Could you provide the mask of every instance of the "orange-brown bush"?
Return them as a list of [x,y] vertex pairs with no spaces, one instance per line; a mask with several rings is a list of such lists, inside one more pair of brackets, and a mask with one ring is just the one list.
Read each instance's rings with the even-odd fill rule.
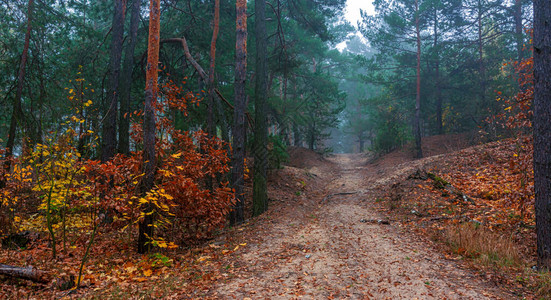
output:
[[[142,204],[151,204],[155,209],[155,228],[164,228],[159,239],[152,238],[156,245],[162,247],[176,246],[165,239],[176,237],[175,243],[207,237],[215,230],[223,226],[234,199],[233,191],[229,188],[224,176],[229,170],[227,151],[228,147],[219,139],[207,136],[203,131],[185,132],[174,128],[167,109],[185,111],[188,106],[199,102],[199,97],[168,80],[162,87],[160,100],[155,105],[158,120],[156,150],[158,162],[155,185],[152,191],[142,198],[138,189],[143,175],[141,141],[140,111],[128,116],[134,119],[132,136],[138,149],[128,155],[118,155],[108,162],[85,159],[78,149],[93,149],[98,139],[90,138],[94,133],[81,124],[88,124],[83,118],[82,109],[86,109],[92,103],[81,97],[75,97],[72,89],[70,99],[88,104],[77,109],[76,115],[61,124],[61,131],[45,138],[46,143],[37,145],[26,154],[16,158],[11,158],[11,171],[4,168],[5,159],[0,161],[0,229],[3,233],[29,229],[50,232],[54,256],[57,237],[62,235],[64,248],[66,243],[86,243],[78,232],[96,230],[100,224],[104,231],[116,228],[132,228],[143,216]],[[41,199],[30,211],[38,211],[44,214],[40,220],[33,219],[18,227],[13,222],[26,216],[17,209],[21,197]],[[82,142],[86,136],[90,144],[83,147]],[[63,225],[56,224],[62,219]],[[111,218],[113,222],[103,222]]]

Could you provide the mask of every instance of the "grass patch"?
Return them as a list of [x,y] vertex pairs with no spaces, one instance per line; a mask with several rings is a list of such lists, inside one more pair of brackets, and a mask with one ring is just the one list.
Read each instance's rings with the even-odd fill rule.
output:
[[536,276],[535,280],[536,284],[536,296],[540,299],[550,299],[551,297],[551,274],[548,272],[536,272]]
[[443,235],[445,242],[451,247],[452,251],[463,256],[474,259],[486,265],[492,265],[518,267],[523,266],[524,262],[520,254],[520,251],[510,236],[501,235],[491,231],[479,225],[471,223],[464,223],[456,226],[445,228]]

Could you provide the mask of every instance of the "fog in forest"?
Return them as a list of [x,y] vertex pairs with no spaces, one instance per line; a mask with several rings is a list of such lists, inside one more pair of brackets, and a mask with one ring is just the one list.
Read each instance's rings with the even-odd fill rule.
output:
[[[468,297],[475,299],[549,298],[551,203],[549,96],[551,8],[546,0],[35,0],[0,0],[0,299],[116,298],[143,299],[311,298],[316,299],[412,299]],[[448,250],[427,246],[429,240]]]

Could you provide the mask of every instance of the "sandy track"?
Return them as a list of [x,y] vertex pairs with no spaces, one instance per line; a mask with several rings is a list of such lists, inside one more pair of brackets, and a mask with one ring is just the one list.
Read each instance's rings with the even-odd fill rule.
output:
[[315,170],[325,182],[324,193],[314,194],[305,203],[297,203],[297,209],[276,220],[263,225],[261,242],[250,244],[233,258],[241,268],[238,273],[218,283],[207,293],[211,298],[292,299],[301,298],[312,299],[499,299],[513,297],[483,281],[469,271],[444,258],[441,254],[431,249],[424,240],[402,232],[396,224],[380,225],[368,221],[383,219],[372,207],[375,192],[382,179],[393,176],[401,170],[378,170],[365,166],[365,158],[357,155],[337,155],[331,158],[335,165],[329,170]]

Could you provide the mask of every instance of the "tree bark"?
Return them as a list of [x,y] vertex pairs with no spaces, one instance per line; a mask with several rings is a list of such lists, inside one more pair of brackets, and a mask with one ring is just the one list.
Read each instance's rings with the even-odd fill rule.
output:
[[[480,96],[480,101],[479,106],[484,108],[486,100],[486,79],[485,72],[486,72],[484,60],[483,43],[482,21],[483,7],[482,0],[478,0],[478,11],[477,15],[478,29],[478,37],[477,44],[478,42],[479,68],[479,75],[480,93],[479,98]],[[477,122],[479,121],[477,117]]]
[[235,98],[234,113],[232,160],[232,186],[235,191],[236,198],[236,202],[233,209],[230,214],[230,224],[235,225],[243,222],[244,218],[243,212],[244,192],[244,168],[245,146],[245,123],[246,95],[245,91],[246,83],[247,55],[247,0],[236,0],[236,41],[235,74],[234,94]]
[[32,27],[32,13],[34,4],[34,0],[29,0],[28,4],[27,19],[27,24],[23,49],[20,62],[17,80],[17,86],[13,109],[8,134],[8,138],[6,146],[6,152],[5,157],[7,158],[4,167],[8,172],[11,167],[11,163],[9,159],[13,156],[13,149],[15,145],[15,137],[16,135],[18,122],[22,124],[25,122],[22,107],[22,94],[25,75],[25,70],[30,42],[30,38]]
[[119,128],[119,134],[118,153],[127,154],[130,152],[130,140],[129,136],[130,120],[128,115],[130,111],[130,104],[134,58],[135,49],[137,42],[137,34],[138,30],[141,4],[141,0],[133,0],[131,10],[131,14],[129,38],[129,43],[125,50],[125,56],[123,64],[123,69],[121,78],[120,99]]
[[420,115],[420,104],[421,82],[420,65],[421,49],[420,26],[420,21],[418,0],[416,0],[415,3],[416,16],[415,18],[416,42],[417,46],[416,53],[416,58],[417,62],[416,69],[416,94],[415,115],[414,126],[415,150],[416,154],[415,155],[416,158],[423,158],[421,140]]
[[254,139],[254,163],[253,186],[253,215],[256,216],[261,214],[267,210],[268,206],[267,183],[268,155],[268,151],[267,147],[268,139],[266,111],[267,94],[267,36],[265,10],[266,4],[265,0],[255,0],[255,22],[256,48],[255,97],[255,116]]
[[434,14],[434,42],[433,46],[435,50],[435,54],[436,58],[435,63],[435,72],[436,98],[436,108],[437,130],[438,135],[444,133],[443,129],[442,106],[442,89],[440,81],[440,53],[438,47],[439,47],[438,42],[438,11],[439,10],[435,9]]
[[534,90],[534,114],[533,118],[534,130],[534,178],[536,222],[538,267],[549,270],[551,266],[551,146],[551,99],[551,3],[547,0],[534,0],[533,4],[534,18],[534,77],[535,81]]
[[112,34],[110,58],[109,69],[109,73],[106,104],[107,104],[102,132],[102,150],[101,158],[102,162],[110,160],[115,154],[117,143],[117,134],[116,130],[118,105],[119,101],[119,80],[121,64],[123,34],[124,30],[124,15],[123,0],[114,0],[114,13],[112,23]]
[[6,275],[12,277],[30,280],[34,282],[45,283],[49,283],[51,280],[48,273],[32,267],[19,267],[8,265],[0,264],[0,275]]
[[523,56],[523,36],[522,13],[522,0],[515,0],[514,9],[514,13],[515,33],[517,52],[517,61],[519,62],[522,60]]
[[[144,171],[144,175],[141,186],[141,191],[143,196],[153,188],[156,169],[155,142],[156,129],[155,126],[155,116],[154,105],[157,99],[158,87],[158,68],[159,56],[160,34],[160,0],[150,0],[150,11],[147,66],[143,129],[144,139],[143,161]],[[153,216],[152,212],[153,208],[149,203],[143,210],[145,216],[139,224],[138,249],[138,253],[144,253],[149,251],[150,245],[150,238],[153,237]]]
[[292,125],[293,131],[293,145],[296,147],[300,147],[302,143],[301,141],[300,132],[298,126],[294,121]]
[[213,31],[210,48],[210,62],[208,78],[207,84],[208,88],[208,99],[207,124],[207,131],[211,136],[215,136],[215,125],[214,116],[215,102],[214,89],[215,87],[214,82],[215,68],[216,48],[216,44],[218,36],[219,30],[220,8],[220,0],[215,0],[214,10]]

